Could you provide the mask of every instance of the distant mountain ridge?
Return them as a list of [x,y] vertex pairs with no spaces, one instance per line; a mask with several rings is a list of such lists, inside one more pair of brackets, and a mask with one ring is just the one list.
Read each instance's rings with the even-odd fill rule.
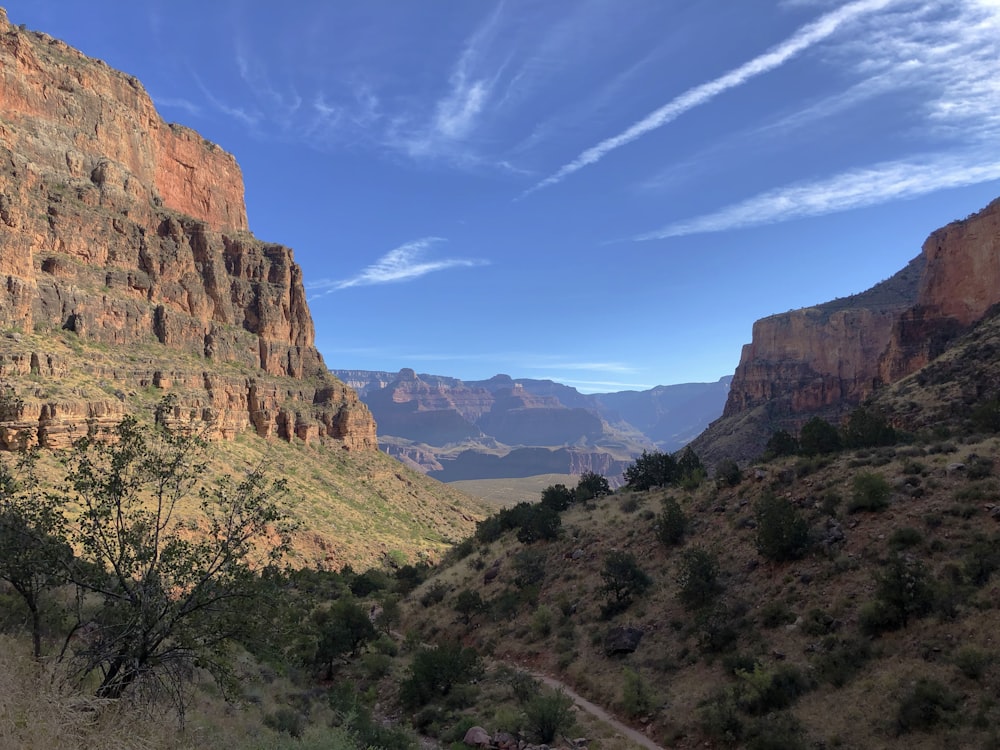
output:
[[661,386],[645,391],[587,394],[555,381],[511,377],[502,373],[486,380],[464,381],[454,377],[426,374],[406,368],[396,372],[333,369],[332,373],[357,392],[376,420],[380,447],[392,455],[442,481],[533,476],[548,473],[576,474],[594,470],[614,481],[641,450],[678,451],[722,412],[731,378],[725,377],[716,382]]

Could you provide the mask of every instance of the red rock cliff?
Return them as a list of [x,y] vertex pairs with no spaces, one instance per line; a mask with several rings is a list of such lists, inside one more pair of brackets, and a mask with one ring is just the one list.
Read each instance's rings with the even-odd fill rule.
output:
[[881,383],[893,382],[919,369],[940,353],[952,338],[982,318],[990,307],[1000,302],[1000,198],[980,212],[932,233],[924,244],[921,254],[894,277],[859,295],[814,307],[773,316],[754,323],[752,342],[745,347],[733,380],[723,418],[734,417],[766,404],[772,420],[792,426],[815,413],[843,411],[864,399]]
[[[84,387],[53,402],[44,388],[28,389],[16,414],[0,414],[0,444],[8,443],[15,427],[36,432],[40,443],[58,444],[85,420],[114,421],[129,408],[121,394],[131,387],[173,391],[181,397],[177,420],[211,420],[225,437],[249,428],[263,435],[338,440],[346,447],[375,448],[375,423],[354,392],[329,375],[314,342],[314,331],[298,266],[288,248],[258,241],[248,232],[241,172],[234,158],[189,129],[163,123],[140,82],[49,37],[12,26],[0,10],[0,328],[10,332],[0,352],[0,377],[9,388],[18,377],[66,379],[66,374],[81,372],[121,386],[117,397],[97,401]],[[70,332],[86,354],[77,359],[56,345]]]

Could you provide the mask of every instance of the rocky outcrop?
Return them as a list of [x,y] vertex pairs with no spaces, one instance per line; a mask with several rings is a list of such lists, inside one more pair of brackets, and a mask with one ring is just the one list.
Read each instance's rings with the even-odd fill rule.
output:
[[[43,34],[21,30],[0,16],[0,326],[20,335],[4,349],[0,377],[50,379],[52,387],[21,381],[17,417],[1,426],[47,445],[59,445],[103,420],[114,422],[131,407],[129,397],[142,390],[176,394],[176,421],[209,423],[224,438],[248,429],[269,437],[334,440],[349,448],[375,448],[375,428],[369,412],[350,389],[329,375],[314,342],[314,331],[299,269],[289,248],[256,240],[248,231],[242,177],[235,159],[191,130],[162,122],[140,82]],[[90,377],[90,388],[66,377],[66,373]]]
[[733,380],[723,416],[693,443],[712,458],[724,444],[729,455],[740,442],[742,451],[758,454],[769,431],[780,427],[795,430],[814,414],[835,419],[881,388],[919,370],[946,350],[947,346],[1000,302],[1000,199],[980,212],[933,232],[924,244],[920,255],[892,278],[857,296],[765,318],[754,324],[752,342],[745,346]]

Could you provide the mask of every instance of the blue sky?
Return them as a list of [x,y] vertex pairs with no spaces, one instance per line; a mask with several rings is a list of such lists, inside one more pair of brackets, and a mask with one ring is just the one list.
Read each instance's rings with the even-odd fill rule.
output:
[[1000,194],[1000,0],[620,0],[476,1],[333,0],[237,1],[2,0],[11,22],[49,33],[141,79],[165,120],[187,124],[235,155],[243,170],[251,228],[259,238],[290,245],[303,268],[319,346],[329,367],[396,371],[403,367],[470,380],[496,375],[553,379],[592,393],[716,379],[733,372],[754,319],[862,291],[900,269],[916,255],[930,230],[980,209]]

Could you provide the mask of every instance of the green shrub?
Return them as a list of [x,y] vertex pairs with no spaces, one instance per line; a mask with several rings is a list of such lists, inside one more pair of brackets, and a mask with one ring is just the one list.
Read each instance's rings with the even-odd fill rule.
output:
[[607,479],[603,476],[595,472],[590,471],[581,474],[575,491],[575,497],[577,502],[584,502],[599,497],[611,494],[611,489]]
[[527,702],[524,709],[526,728],[536,741],[542,743],[551,743],[559,734],[569,734],[575,724],[574,715],[573,700],[565,692],[547,689]]
[[277,732],[286,733],[293,737],[297,738],[301,737],[306,727],[306,719],[298,712],[288,707],[279,707],[273,712],[264,715],[263,720],[264,725]]
[[625,667],[623,674],[623,683],[622,706],[626,715],[632,718],[650,714],[655,709],[655,699],[647,682],[638,671]]
[[464,624],[469,625],[473,617],[486,609],[486,604],[479,593],[468,589],[464,589],[456,597],[454,608],[461,616]]
[[794,455],[799,452],[799,445],[797,439],[784,429],[773,432],[766,445],[763,458],[766,462],[778,457]]
[[963,675],[970,679],[977,680],[982,678],[993,659],[993,655],[974,646],[964,646],[958,650],[954,657],[954,662]]
[[656,533],[659,540],[667,546],[677,545],[682,541],[687,527],[687,519],[676,499],[672,497],[665,497],[662,502],[662,511],[656,520]]
[[643,594],[652,584],[652,579],[639,566],[634,556],[629,553],[621,551],[612,551],[606,558],[601,574],[604,585],[602,589],[609,599],[608,608],[615,610],[609,614],[622,611],[630,605],[634,597]]
[[757,522],[756,537],[757,551],[766,558],[776,561],[784,561],[799,558],[806,552],[809,546],[808,526],[805,520],[788,499],[768,493],[759,500],[755,508],[755,517]]
[[888,422],[884,415],[865,407],[859,407],[850,413],[842,429],[843,443],[847,448],[860,448],[893,445],[897,440],[897,435],[895,430]]
[[816,456],[835,452],[841,449],[841,439],[838,431],[833,425],[819,417],[813,417],[801,429],[799,439],[799,452],[806,456]]
[[749,714],[760,716],[786,708],[800,696],[809,690],[811,686],[809,681],[798,667],[788,664],[784,664],[772,669],[758,663],[752,671],[740,670],[735,673],[738,680],[736,693],[738,705]]
[[891,488],[888,482],[881,474],[872,472],[862,472],[855,476],[852,483],[852,494],[847,509],[850,514],[861,511],[881,511],[888,507],[891,493]]
[[407,708],[419,707],[448,695],[455,686],[466,684],[482,675],[482,667],[479,657],[472,648],[463,648],[459,643],[445,641],[434,647],[421,649],[414,656],[407,676],[400,686],[400,699]]
[[535,611],[532,616],[531,625],[532,632],[539,638],[543,638],[547,637],[551,634],[554,620],[554,615],[552,610],[546,605],[541,605]]
[[794,622],[796,618],[795,614],[786,603],[774,600],[767,602],[761,606],[759,613],[759,620],[762,627],[771,629]]
[[890,548],[897,551],[918,545],[923,541],[923,536],[918,530],[911,527],[901,527],[893,531],[888,540]]
[[434,583],[421,595],[420,600],[421,605],[426,608],[439,603],[444,599],[448,591],[448,586],[439,581]]
[[716,480],[729,487],[733,487],[739,484],[742,480],[742,472],[738,464],[731,459],[724,459],[716,466],[715,475]]
[[831,636],[823,640],[813,663],[818,678],[838,688],[842,687],[859,672],[862,666],[871,658],[872,650],[869,641],[865,639],[851,638],[842,639]]
[[921,677],[902,698],[897,713],[896,725],[898,733],[905,733],[916,730],[928,730],[946,720],[948,716],[956,711],[959,699],[944,685],[936,680]]
[[541,494],[541,505],[542,505],[558,512],[568,509],[577,499],[583,500],[588,498],[577,497],[574,491],[561,484],[557,484],[544,488]]
[[687,609],[698,609],[711,603],[721,591],[721,586],[718,580],[719,574],[719,564],[715,555],[700,547],[685,549],[681,554],[678,573],[678,581],[680,588],[680,599]]

